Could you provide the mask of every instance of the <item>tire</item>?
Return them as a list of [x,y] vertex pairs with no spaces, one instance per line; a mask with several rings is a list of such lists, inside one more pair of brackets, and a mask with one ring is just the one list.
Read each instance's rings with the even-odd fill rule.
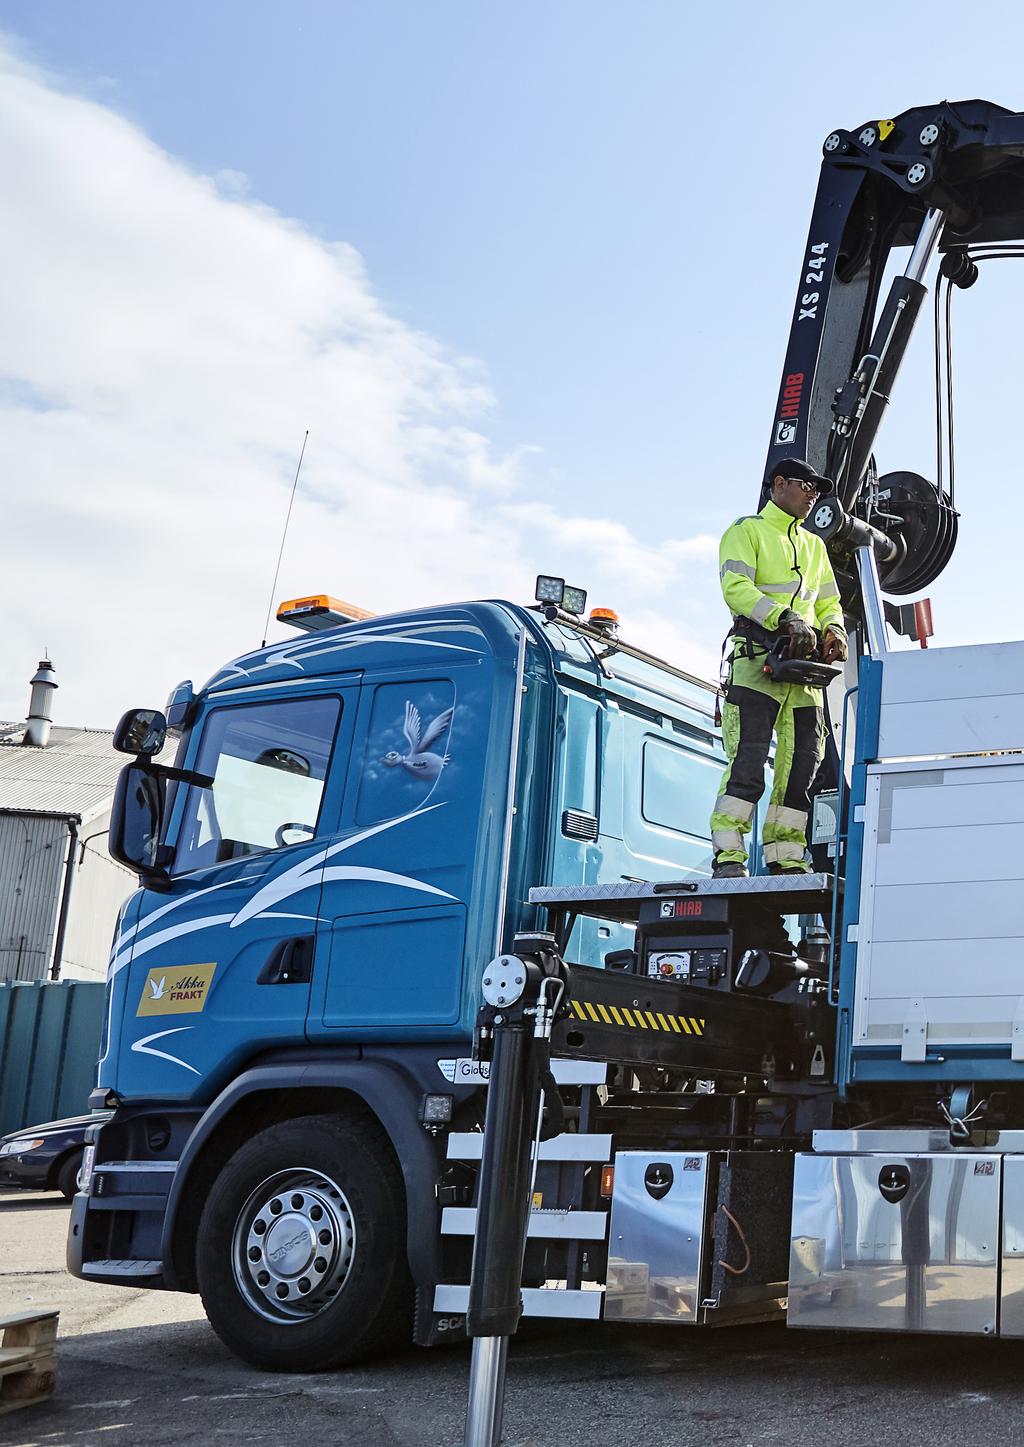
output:
[[260,1132],[229,1159],[211,1189],[200,1220],[196,1262],[200,1296],[213,1329],[229,1349],[252,1365],[268,1370],[306,1372],[324,1370],[366,1358],[411,1337],[413,1291],[406,1260],[406,1210],[400,1170],[388,1143],[372,1122],[330,1116],[309,1116],[279,1123]]
[[62,1193],[66,1200],[71,1201],[77,1192],[77,1177],[82,1164],[83,1152],[79,1150],[72,1153],[61,1162],[56,1179],[56,1188]]

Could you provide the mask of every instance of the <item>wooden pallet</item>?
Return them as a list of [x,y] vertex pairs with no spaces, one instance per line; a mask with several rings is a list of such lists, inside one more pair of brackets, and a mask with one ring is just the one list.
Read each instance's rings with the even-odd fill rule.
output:
[[56,1342],[59,1312],[29,1313],[0,1318],[0,1414],[45,1400],[53,1394],[56,1375]]

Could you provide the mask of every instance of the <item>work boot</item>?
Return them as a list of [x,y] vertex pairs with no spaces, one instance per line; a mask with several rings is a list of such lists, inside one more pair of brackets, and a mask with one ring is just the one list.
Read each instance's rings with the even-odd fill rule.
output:
[[768,874],[774,876],[804,874],[808,874],[810,872],[805,865],[798,865],[788,868],[780,863],[775,862],[768,865]]
[[739,862],[729,862],[719,863],[713,863],[712,875],[714,879],[737,878],[749,878],[747,866]]

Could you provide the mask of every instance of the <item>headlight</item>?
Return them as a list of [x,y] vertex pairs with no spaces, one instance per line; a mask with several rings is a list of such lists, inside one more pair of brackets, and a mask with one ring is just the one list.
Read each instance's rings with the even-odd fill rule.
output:
[[19,1138],[0,1145],[0,1156],[19,1154],[38,1148],[44,1144],[44,1138]]
[[79,1191],[89,1194],[90,1186],[93,1172],[96,1148],[94,1144],[90,1144],[85,1147],[82,1164],[78,1173],[77,1184]]

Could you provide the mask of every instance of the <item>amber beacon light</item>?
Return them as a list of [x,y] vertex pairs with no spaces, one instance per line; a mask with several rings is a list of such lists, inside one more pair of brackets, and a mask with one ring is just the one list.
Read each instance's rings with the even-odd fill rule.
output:
[[279,606],[276,613],[277,621],[290,624],[305,631],[315,631],[337,627],[346,623],[367,620],[377,615],[356,605],[322,594],[308,596],[283,602]]

